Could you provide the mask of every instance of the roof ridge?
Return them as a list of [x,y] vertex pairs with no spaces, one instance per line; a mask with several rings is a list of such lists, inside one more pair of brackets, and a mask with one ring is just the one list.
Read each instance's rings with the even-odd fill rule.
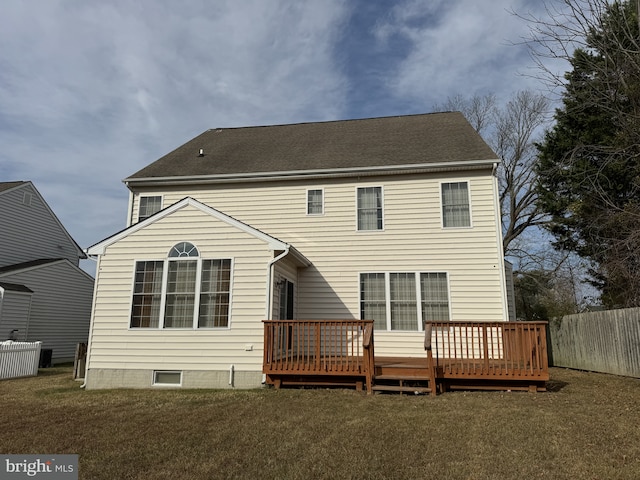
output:
[[379,120],[425,116],[429,116],[441,114],[462,113],[458,111],[440,111],[436,112],[431,112],[408,114],[391,115],[374,117],[367,117],[353,118],[315,121],[309,121],[285,123],[250,125],[231,127],[217,127],[206,129],[203,133],[214,131],[247,129],[277,127],[324,124],[339,123],[355,122],[371,120]]

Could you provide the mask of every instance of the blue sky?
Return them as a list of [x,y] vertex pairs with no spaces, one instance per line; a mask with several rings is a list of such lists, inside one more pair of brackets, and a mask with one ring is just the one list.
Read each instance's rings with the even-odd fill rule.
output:
[[533,64],[525,47],[514,45],[527,35],[528,25],[509,12],[542,14],[541,0],[408,0],[390,1],[360,0],[210,0],[178,2],[166,0],[107,0],[82,2],[66,0],[2,0],[0,10],[0,181],[32,180],[79,245],[87,247],[125,227],[129,192],[121,180],[208,128],[331,120],[429,112],[452,96],[494,93],[503,101],[522,88],[542,91],[543,86],[529,75]]

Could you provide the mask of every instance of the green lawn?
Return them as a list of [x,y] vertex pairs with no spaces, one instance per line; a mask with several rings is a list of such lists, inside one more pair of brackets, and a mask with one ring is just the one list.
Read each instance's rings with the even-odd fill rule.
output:
[[437,397],[405,395],[367,395],[344,389],[298,389],[238,391],[206,390],[131,390],[83,391],[72,378],[70,368],[42,369],[38,377],[0,382],[0,453],[77,453],[80,460],[80,479],[138,479],[285,478],[512,479],[537,478],[562,479],[640,479],[640,380],[551,368],[550,392],[533,394],[521,392],[450,392]]

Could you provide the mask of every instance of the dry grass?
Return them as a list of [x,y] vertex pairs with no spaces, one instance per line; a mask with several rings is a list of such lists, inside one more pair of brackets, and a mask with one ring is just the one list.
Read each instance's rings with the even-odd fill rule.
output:
[[386,395],[367,396],[350,390],[256,390],[252,391],[150,390],[82,391],[70,377],[70,368],[41,369],[39,377],[0,382],[0,453],[77,453],[80,457],[80,479],[101,479],[322,478],[396,478],[501,479],[542,478],[565,479],[636,479],[640,474],[640,380],[552,368],[549,392],[536,394],[497,392],[452,392],[437,397]]

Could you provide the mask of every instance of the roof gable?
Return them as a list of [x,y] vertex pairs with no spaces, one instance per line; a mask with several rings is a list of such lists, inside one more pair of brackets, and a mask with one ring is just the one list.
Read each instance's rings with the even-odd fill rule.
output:
[[489,164],[500,160],[459,111],[429,114],[271,126],[216,129],[208,130],[126,179],[128,183],[174,179],[179,181],[186,178],[220,178],[258,176],[264,177],[287,173],[330,173],[382,169],[469,165],[476,163]]
[[31,181],[13,181],[9,182],[0,182],[0,195],[7,194],[5,193],[23,188],[29,189],[30,193],[38,198],[44,210],[51,218],[60,229],[61,232],[69,241],[78,252],[78,258],[85,259],[86,255],[83,250],[73,238],[35,186]]
[[194,207],[205,213],[266,243],[270,250],[292,250],[302,264],[309,265],[310,263],[304,256],[295,250],[292,246],[269,235],[198,201],[190,197],[187,197],[160,211],[141,222],[137,223],[106,239],[88,248],[86,252],[90,255],[99,255],[104,254],[105,249],[109,246],[130,235],[188,206]]
[[0,182],[0,194],[4,193],[6,191],[10,190],[14,188],[22,185],[27,183],[29,182],[21,181],[13,181],[11,182]]

